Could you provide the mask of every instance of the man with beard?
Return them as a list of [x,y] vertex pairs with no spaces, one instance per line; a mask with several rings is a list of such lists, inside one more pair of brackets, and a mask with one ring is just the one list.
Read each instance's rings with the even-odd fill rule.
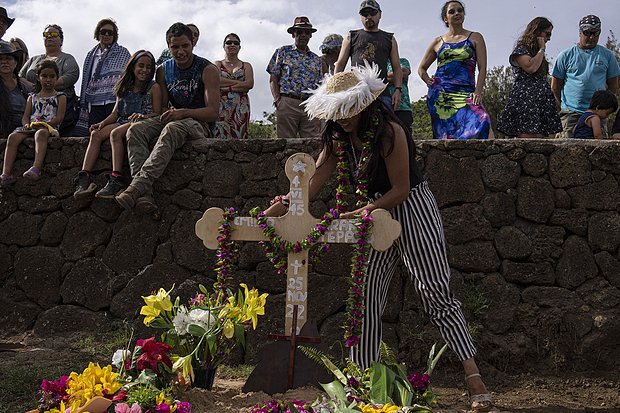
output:
[[381,96],[381,100],[390,108],[398,108],[400,104],[402,91],[402,75],[397,42],[393,34],[379,29],[379,24],[382,14],[379,4],[374,0],[363,0],[360,6],[359,12],[364,29],[350,31],[343,43],[338,60],[335,65],[335,72],[343,72],[349,57],[353,66],[363,66],[365,62],[374,63],[380,68],[380,77],[388,84],[388,72],[387,63],[390,62],[392,67],[394,92],[390,97],[390,91],[386,88]]
[[212,136],[212,128],[219,115],[219,70],[208,60],[193,54],[193,33],[189,27],[181,23],[174,23],[166,33],[166,39],[173,58],[166,61],[156,69],[156,80],[162,89],[164,113],[160,116],[143,120],[131,126],[127,133],[127,143],[129,162],[133,179],[129,187],[115,198],[124,209],[136,209],[144,213],[157,214],[158,208],[152,196],[152,188],[154,181],[162,175],[177,148],[181,147],[187,140]]
[[[553,69],[551,86],[556,100],[561,106],[560,116],[562,123],[563,131],[559,134],[563,139],[572,137],[573,130],[578,120],[583,113],[588,110],[590,101],[595,91],[606,89],[615,94],[618,89],[618,77],[620,73],[620,68],[612,52],[598,43],[601,30],[601,21],[597,16],[589,15],[581,19],[579,25],[579,42],[560,53],[557,58]],[[608,131],[604,127],[604,135]]]
[[277,126],[277,138],[316,138],[320,136],[321,130],[321,121],[317,119],[309,119],[300,104],[310,96],[308,90],[315,89],[321,80],[322,70],[322,62],[320,57],[309,49],[308,44],[312,34],[317,31],[306,16],[295,17],[293,25],[286,30],[293,38],[296,44],[279,47],[274,53],[266,70],[270,75],[270,88],[276,110]]

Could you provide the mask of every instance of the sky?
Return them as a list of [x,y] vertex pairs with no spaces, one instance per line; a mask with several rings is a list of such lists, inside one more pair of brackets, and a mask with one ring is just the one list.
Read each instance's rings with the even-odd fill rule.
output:
[[[119,43],[133,52],[140,49],[151,50],[156,57],[166,47],[165,32],[173,22],[195,23],[202,33],[194,52],[212,61],[222,59],[224,55],[222,44],[225,35],[231,32],[237,33],[243,42],[239,57],[253,65],[256,85],[250,92],[252,119],[262,119],[264,111],[273,111],[266,66],[276,48],[293,42],[291,35],[286,32],[296,16],[306,15],[317,30],[309,44],[311,50],[320,55],[319,47],[324,37],[331,33],[346,34],[349,30],[362,28],[358,12],[360,0],[126,0],[121,1],[83,0],[3,0],[2,4],[16,20],[3,38],[19,37],[26,42],[31,56],[44,53],[42,33],[47,23],[59,24],[64,30],[63,52],[73,54],[81,68],[87,52],[97,44],[92,34],[99,19],[112,17],[119,25]],[[611,29],[620,38],[620,8],[617,0],[592,0],[588,2],[573,0],[465,0],[465,28],[483,34],[487,45],[489,68],[508,65],[507,60],[516,40],[529,21],[537,16],[548,17],[554,24],[553,36],[547,47],[547,55],[553,61],[560,51],[576,43],[578,39],[578,22],[583,15],[596,14],[602,19],[602,33],[599,43],[604,44]],[[409,58],[413,72],[409,80],[411,100],[415,101],[426,94],[426,87],[417,75],[417,68],[425,50],[433,38],[447,31],[439,16],[443,1],[419,0],[379,0],[382,10],[381,29],[395,33],[401,57]],[[430,75],[436,70],[434,64],[429,70]]]

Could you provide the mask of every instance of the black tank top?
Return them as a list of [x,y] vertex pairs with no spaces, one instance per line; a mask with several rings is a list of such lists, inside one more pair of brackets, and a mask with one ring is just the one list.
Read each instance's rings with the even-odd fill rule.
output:
[[[369,197],[375,199],[383,195],[392,188],[384,158],[378,153],[373,153],[370,162],[371,171],[369,171],[368,182],[368,193]],[[423,176],[418,167],[415,155],[415,145],[411,139],[407,139],[408,149],[410,154],[409,161],[409,172],[410,188],[414,188],[420,183],[424,181]],[[350,171],[352,171],[351,182],[356,183],[357,167],[356,161],[360,159],[361,151],[356,151],[354,156],[352,145],[348,144],[346,148],[346,153]],[[373,169],[371,165],[376,165]]]
[[369,32],[362,29],[350,31],[350,54],[352,66],[363,66],[366,59],[369,63],[376,63],[380,69],[380,76],[387,84],[387,64],[389,60],[392,46],[393,33],[389,33],[381,30],[377,32]]

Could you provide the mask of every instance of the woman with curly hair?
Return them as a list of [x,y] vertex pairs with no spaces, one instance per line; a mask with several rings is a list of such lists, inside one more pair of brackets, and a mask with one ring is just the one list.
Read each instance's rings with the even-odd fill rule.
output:
[[520,138],[540,138],[560,132],[562,128],[555,101],[551,88],[547,79],[549,72],[549,63],[545,57],[546,44],[551,38],[553,27],[551,21],[544,17],[535,17],[528,25],[516,43],[515,48],[508,59],[513,68],[515,79],[514,85],[498,123],[498,130],[508,136],[516,136]]
[[[428,85],[427,104],[431,119],[434,138],[439,139],[486,139],[492,136],[490,117],[482,104],[481,97],[486,78],[487,58],[485,41],[481,34],[464,28],[465,8],[461,1],[450,0],[444,4],[441,11],[441,18],[447,28],[448,32],[434,39],[428,47],[418,69],[419,76]],[[429,76],[427,70],[436,59],[438,69],[433,77]],[[476,65],[478,69],[478,75],[476,80]]]

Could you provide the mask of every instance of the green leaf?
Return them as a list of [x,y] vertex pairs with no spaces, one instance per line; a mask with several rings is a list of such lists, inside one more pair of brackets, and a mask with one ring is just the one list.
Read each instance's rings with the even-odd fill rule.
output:
[[403,406],[408,406],[411,404],[413,397],[413,393],[398,379],[394,384],[393,400],[396,405]]
[[153,371],[149,370],[143,370],[137,378],[136,380],[137,382],[146,384],[153,383],[157,380],[157,376]]
[[213,335],[208,335],[206,336],[208,348],[211,355],[215,355],[217,347],[217,336]]
[[371,386],[370,397],[373,404],[380,404],[393,403],[391,396],[393,392],[395,373],[384,365],[373,362],[370,367],[371,379]]
[[447,343],[443,346],[437,354],[436,356],[434,355],[436,346],[436,342],[431,348],[428,359],[427,365],[427,369],[424,373],[431,375],[435,367],[443,353],[445,352],[448,347]]
[[337,380],[335,380],[326,384],[321,384],[321,385],[330,398],[336,397],[339,400],[346,402],[347,400],[347,396],[342,383]]
[[161,318],[156,318],[149,323],[149,327],[163,329],[167,329],[171,327],[170,323],[167,321]]
[[209,293],[205,286],[201,284],[199,284],[199,289],[203,294],[208,295]]
[[295,407],[291,401],[289,401],[288,404],[288,406],[290,413],[299,413],[298,411]]
[[238,324],[234,324],[234,332],[235,338],[240,344],[244,349],[245,347],[245,329],[242,325]]
[[189,324],[187,328],[187,330],[191,335],[196,337],[200,337],[206,334],[207,332],[204,328],[196,324]]

